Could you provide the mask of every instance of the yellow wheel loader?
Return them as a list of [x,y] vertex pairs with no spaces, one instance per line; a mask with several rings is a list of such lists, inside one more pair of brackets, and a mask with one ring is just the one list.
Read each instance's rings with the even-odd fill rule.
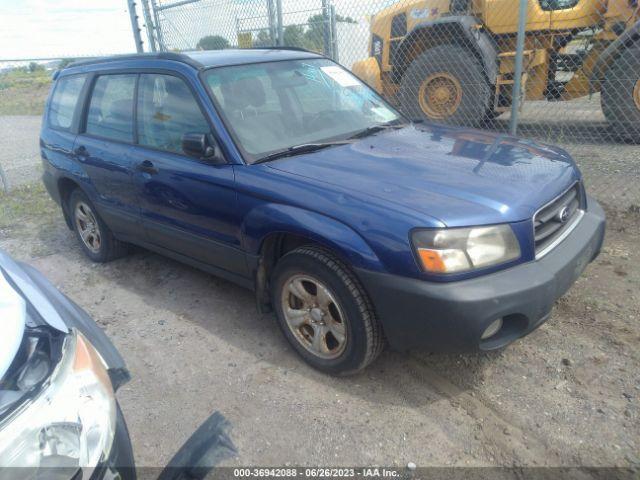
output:
[[[411,116],[449,123],[477,125],[510,109],[514,80],[516,40],[518,23],[518,0],[402,0],[371,18],[370,57],[353,65],[355,73]],[[523,97],[528,100],[568,100],[601,92],[601,105],[606,118],[618,133],[640,139],[640,8],[637,0],[528,0],[522,83]]]

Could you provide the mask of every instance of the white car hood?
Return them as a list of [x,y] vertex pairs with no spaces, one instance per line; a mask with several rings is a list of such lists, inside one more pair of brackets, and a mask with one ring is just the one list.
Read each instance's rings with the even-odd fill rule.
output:
[[1,331],[0,336],[0,379],[3,377],[11,364],[20,346],[23,336],[26,320],[26,302],[14,289],[8,282],[4,275],[0,270],[0,320],[0,327]]

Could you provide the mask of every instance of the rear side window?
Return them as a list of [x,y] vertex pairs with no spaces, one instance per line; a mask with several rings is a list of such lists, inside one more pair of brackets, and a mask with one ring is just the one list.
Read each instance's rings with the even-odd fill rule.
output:
[[183,80],[173,76],[157,74],[142,74],[140,80],[138,98],[138,144],[176,153],[182,153],[182,136],[186,133],[210,133],[210,128],[190,90]]
[[60,129],[67,130],[71,127],[75,110],[83,87],[86,79],[86,75],[74,75],[76,76],[63,77],[58,80],[51,100],[48,116],[49,126]]
[[86,127],[86,133],[100,137],[126,142],[133,142],[133,110],[136,74],[126,74],[124,75],[105,75],[98,77],[94,86],[89,106]]

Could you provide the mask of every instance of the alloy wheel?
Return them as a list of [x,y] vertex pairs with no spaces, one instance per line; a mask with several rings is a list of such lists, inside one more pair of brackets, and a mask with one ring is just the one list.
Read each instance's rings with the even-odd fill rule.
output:
[[99,253],[102,240],[99,225],[95,216],[91,208],[85,202],[78,202],[75,209],[74,216],[77,230],[85,246],[93,253]]
[[305,274],[296,274],[285,281],[281,296],[282,310],[287,325],[296,339],[306,350],[323,359],[334,359],[338,357],[344,352],[347,342],[346,318],[335,296],[326,285],[317,279]]

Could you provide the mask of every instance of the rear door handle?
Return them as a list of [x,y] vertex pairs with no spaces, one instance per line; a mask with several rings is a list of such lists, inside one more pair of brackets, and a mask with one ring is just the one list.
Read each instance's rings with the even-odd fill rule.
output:
[[73,153],[77,156],[83,158],[85,158],[89,156],[89,154],[87,148],[83,145],[81,145],[74,149]]
[[148,160],[144,160],[138,165],[137,170],[141,172],[153,175],[158,173],[159,172],[158,168],[156,168],[152,162]]

